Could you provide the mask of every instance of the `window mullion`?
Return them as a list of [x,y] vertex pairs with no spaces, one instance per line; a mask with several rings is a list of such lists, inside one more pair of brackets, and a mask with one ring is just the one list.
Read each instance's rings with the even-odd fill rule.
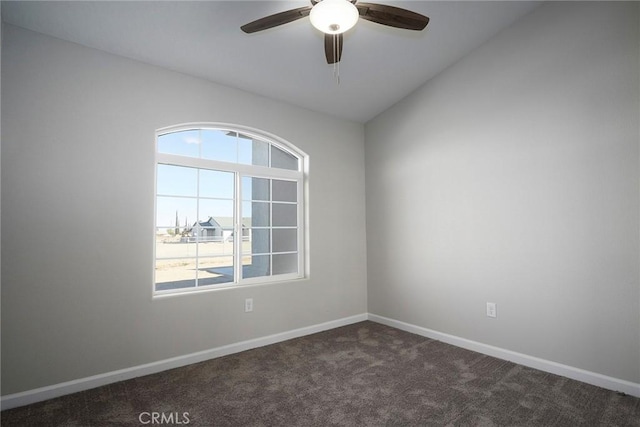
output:
[[199,267],[200,261],[199,256],[199,252],[200,244],[199,246],[200,236],[199,222],[200,206],[200,169],[196,169],[196,181],[197,179],[196,188],[196,233],[195,246],[196,244],[195,253],[196,262],[195,275],[196,287],[200,286],[199,285]]
[[[305,215],[304,208],[305,204],[303,200],[304,194],[303,180],[297,180],[297,223],[298,243],[297,250],[298,254],[302,254],[306,253],[305,246],[305,232],[306,222],[304,221]],[[305,260],[303,256],[298,255],[298,274],[300,275],[307,274],[304,272]]]
[[270,254],[269,259],[270,263],[269,268],[269,276],[273,276],[273,216],[273,179],[270,179],[269,182],[269,227],[270,225],[269,232],[270,237],[269,240],[269,252]]
[[300,171],[281,169],[276,169],[268,167],[255,165],[237,164],[232,164],[225,162],[216,160],[182,156],[173,154],[157,153],[157,163],[162,164],[176,165],[188,167],[234,172],[238,172],[256,177],[296,180],[302,177],[303,173]]
[[233,236],[234,234],[233,244],[234,274],[235,278],[234,282],[239,284],[242,280],[242,255],[243,235],[242,224],[241,226],[243,212],[242,211],[242,190],[241,185],[242,179],[240,173],[235,172],[234,177],[234,227]]

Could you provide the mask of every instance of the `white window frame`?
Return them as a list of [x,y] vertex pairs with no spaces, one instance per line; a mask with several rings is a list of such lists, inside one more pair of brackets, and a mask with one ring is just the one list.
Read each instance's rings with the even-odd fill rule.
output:
[[[305,278],[308,270],[308,249],[306,245],[308,229],[307,220],[307,198],[306,191],[307,183],[308,155],[292,144],[274,135],[245,126],[222,123],[189,123],[159,129],[155,132],[154,193],[153,270],[152,291],[154,297],[183,294],[232,288],[251,285],[297,280]],[[234,207],[233,232],[235,236],[242,236],[242,178],[246,176],[256,178],[297,181],[297,240],[298,272],[248,278],[242,278],[242,244],[237,245],[234,241],[233,257],[234,265],[234,278],[232,282],[159,291],[156,290],[156,245],[155,236],[157,228],[157,168],[162,164],[229,172],[234,174]],[[214,130],[235,132],[267,143],[294,156],[299,159],[299,167],[298,171],[263,166],[249,165],[163,153],[158,151],[158,138],[163,135],[190,130]],[[273,242],[270,238],[270,270],[272,274],[273,260]],[[279,228],[270,225],[271,230]],[[274,202],[270,200],[271,210]]]

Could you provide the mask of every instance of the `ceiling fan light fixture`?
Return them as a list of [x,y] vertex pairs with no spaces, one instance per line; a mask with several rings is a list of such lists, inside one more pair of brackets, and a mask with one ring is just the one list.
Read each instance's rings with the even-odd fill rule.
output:
[[357,23],[359,16],[358,8],[348,0],[322,0],[313,7],[310,12],[310,21],[314,27],[326,34],[338,34],[343,33],[350,29]]

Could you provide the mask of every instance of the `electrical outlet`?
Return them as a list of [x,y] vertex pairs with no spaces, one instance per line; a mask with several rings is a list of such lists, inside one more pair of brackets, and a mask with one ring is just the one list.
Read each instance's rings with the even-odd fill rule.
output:
[[245,312],[252,312],[253,310],[253,300],[252,298],[248,298],[246,299],[245,300]]
[[486,315],[489,317],[496,318],[497,316],[497,305],[496,303],[488,302],[486,304]]

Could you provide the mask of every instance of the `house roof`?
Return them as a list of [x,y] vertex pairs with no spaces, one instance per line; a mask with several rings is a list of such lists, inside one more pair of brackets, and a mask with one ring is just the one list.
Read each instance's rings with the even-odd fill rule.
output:
[[[233,221],[233,217],[224,217],[222,216],[214,218],[210,216],[206,221],[200,221],[193,224],[194,227],[197,223],[202,227],[216,227],[226,229],[233,229],[234,222]],[[242,222],[243,227],[251,227],[251,218],[244,218]]]
[[196,222],[193,226],[199,225],[201,227],[209,227],[222,228],[222,227],[214,218],[210,216],[207,221],[200,221]]

